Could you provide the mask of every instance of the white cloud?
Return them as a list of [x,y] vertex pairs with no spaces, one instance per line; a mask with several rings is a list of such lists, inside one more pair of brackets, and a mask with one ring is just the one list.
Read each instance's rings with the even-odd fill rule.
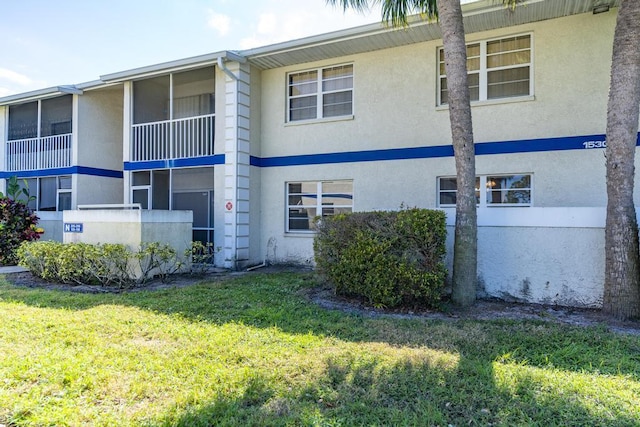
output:
[[211,28],[217,31],[219,35],[224,36],[228,34],[231,26],[231,18],[224,14],[215,13],[212,9],[207,12],[209,16],[207,21],[207,25]]
[[1,87],[0,88],[0,97],[8,96],[9,95],[13,93],[13,91],[7,88]]
[[374,10],[367,14],[362,14],[349,10],[345,12],[340,8],[334,8],[327,5],[324,1],[310,2],[303,8],[299,7],[299,2],[291,0],[265,1],[265,3],[255,16],[256,21],[252,24],[245,26],[246,34],[240,41],[240,49],[247,49],[301,38],[374,22],[380,22],[379,10]]
[[5,80],[18,85],[27,86],[34,82],[29,77],[11,70],[3,68],[0,68],[0,79]]

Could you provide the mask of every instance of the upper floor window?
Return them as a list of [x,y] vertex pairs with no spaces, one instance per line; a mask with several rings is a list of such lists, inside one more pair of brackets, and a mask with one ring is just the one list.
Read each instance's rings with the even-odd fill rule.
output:
[[[475,184],[477,205],[481,207],[490,206],[532,206],[532,175],[528,174],[517,174],[515,175],[485,175],[476,177],[476,182]],[[450,207],[455,206],[457,197],[457,181],[455,177],[442,177],[438,179],[438,206],[443,207]]]
[[[468,82],[471,101],[481,101],[522,96],[533,95],[532,63],[532,36],[528,34],[467,44],[467,60]],[[438,53],[438,105],[448,104],[448,92],[443,48],[439,48]]]
[[348,64],[289,74],[288,79],[288,121],[312,120],[317,119],[353,115],[353,64]]
[[353,182],[349,180],[341,180],[339,181],[319,181],[291,182],[287,183],[287,210],[286,214],[287,220],[287,232],[296,232],[314,230],[314,218],[328,216],[340,213],[351,213],[353,208]]

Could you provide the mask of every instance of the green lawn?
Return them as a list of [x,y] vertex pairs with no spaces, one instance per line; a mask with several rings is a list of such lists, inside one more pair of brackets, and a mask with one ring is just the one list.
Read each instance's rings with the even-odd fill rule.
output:
[[640,337],[610,334],[603,328],[578,328],[531,321],[440,321],[373,318],[322,309],[306,301],[299,291],[314,284],[311,274],[254,274],[231,280],[178,289],[110,295],[90,295],[12,287],[0,277],[0,423],[10,426],[37,425],[145,425],[149,426],[270,425],[459,425],[542,425],[607,426],[640,425]]

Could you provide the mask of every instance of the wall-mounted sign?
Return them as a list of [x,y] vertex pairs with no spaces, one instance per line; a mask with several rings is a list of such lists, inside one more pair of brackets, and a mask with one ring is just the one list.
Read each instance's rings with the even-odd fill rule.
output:
[[64,223],[64,227],[63,229],[65,233],[82,233],[83,231],[83,223]]
[[232,202],[228,201],[230,202],[227,202],[225,206],[228,211],[231,211],[233,207],[233,206]]

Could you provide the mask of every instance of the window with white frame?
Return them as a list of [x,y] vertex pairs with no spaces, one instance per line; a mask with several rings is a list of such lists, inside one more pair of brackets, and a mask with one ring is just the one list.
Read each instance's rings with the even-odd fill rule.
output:
[[286,232],[294,232],[314,231],[314,218],[330,216],[340,213],[350,213],[353,209],[353,180],[340,180],[338,181],[318,181],[290,182],[286,184],[286,198],[287,202],[286,215]]
[[288,122],[310,120],[353,115],[353,64],[347,64],[288,74]]
[[[472,43],[467,45],[467,60],[468,82],[471,101],[483,101],[495,99],[533,95],[532,62],[532,34],[515,36]],[[443,48],[438,48],[438,105],[444,105],[448,103],[448,92]]]
[[[478,206],[482,207],[491,206],[532,206],[532,174],[514,174],[512,175],[484,175],[476,177],[476,198]],[[455,177],[440,177],[438,180],[438,206],[443,207],[452,207],[456,205],[457,191],[457,181]]]

